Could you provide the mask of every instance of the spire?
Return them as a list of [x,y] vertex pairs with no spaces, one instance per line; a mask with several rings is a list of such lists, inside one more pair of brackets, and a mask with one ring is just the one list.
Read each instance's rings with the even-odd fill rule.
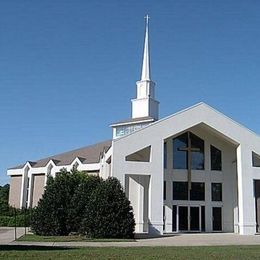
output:
[[141,75],[141,79],[136,82],[137,87],[136,98],[132,100],[132,119],[138,118],[147,117],[157,120],[159,115],[159,102],[155,98],[155,83],[151,79],[150,71],[149,48],[149,36],[148,31],[149,23],[148,25],[149,20],[149,16],[146,14],[145,21],[146,19],[145,33],[144,46],[143,59]]
[[149,51],[149,40],[148,33],[149,21],[150,17],[147,15],[144,17],[146,21],[145,37],[144,46],[143,59],[142,68],[141,77],[141,81],[144,80],[150,80],[150,68]]

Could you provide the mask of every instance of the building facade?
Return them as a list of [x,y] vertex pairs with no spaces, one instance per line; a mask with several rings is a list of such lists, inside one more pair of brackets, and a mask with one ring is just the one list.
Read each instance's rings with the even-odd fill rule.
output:
[[175,232],[230,232],[242,234],[254,234],[260,231],[260,137],[248,129],[222,114],[204,103],[200,103],[170,116],[159,120],[159,103],[155,98],[155,84],[151,79],[151,73],[149,51],[148,17],[146,17],[145,36],[141,78],[137,83],[137,96],[132,101],[132,115],[130,119],[112,124],[113,134],[112,140],[54,156],[34,162],[29,161],[22,165],[9,169],[7,173],[11,178],[9,204],[16,207],[34,207],[43,194],[46,181],[49,175],[55,176],[58,171],[64,167],[68,170],[75,166],[80,170],[106,178],[113,176],[120,180],[132,205],[136,222],[135,233],[146,233],[150,235],[156,235]]

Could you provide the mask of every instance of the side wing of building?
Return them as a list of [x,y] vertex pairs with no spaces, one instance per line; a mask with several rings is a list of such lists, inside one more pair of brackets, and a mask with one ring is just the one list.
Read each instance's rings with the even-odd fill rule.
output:
[[32,207],[36,206],[44,191],[48,176],[52,176],[55,177],[56,173],[65,167],[68,171],[76,166],[78,170],[91,174],[99,175],[105,178],[110,175],[110,158],[107,156],[110,154],[111,146],[111,140],[99,143],[71,151],[56,155],[33,162],[28,160],[24,165],[22,165],[8,169],[7,173],[11,179],[10,183],[9,204],[10,205],[17,208]]

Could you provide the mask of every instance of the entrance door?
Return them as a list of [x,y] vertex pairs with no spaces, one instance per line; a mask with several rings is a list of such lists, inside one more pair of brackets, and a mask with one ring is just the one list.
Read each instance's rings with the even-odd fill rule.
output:
[[188,231],[188,207],[186,206],[179,206],[179,230],[182,231]]
[[222,208],[220,207],[214,207],[212,208],[213,224],[213,231],[221,231],[222,229]]
[[193,231],[199,231],[200,229],[200,224],[199,209],[201,208],[197,207],[190,207],[190,230]]
[[200,206],[179,206],[173,205],[173,209],[172,214],[173,212],[173,219],[172,217],[173,222],[173,226],[172,230],[175,231],[182,231],[180,232],[187,231],[200,231],[201,227],[200,222],[201,224]]
[[255,180],[254,184],[255,192],[255,201],[256,217],[256,232],[260,232],[260,180]]

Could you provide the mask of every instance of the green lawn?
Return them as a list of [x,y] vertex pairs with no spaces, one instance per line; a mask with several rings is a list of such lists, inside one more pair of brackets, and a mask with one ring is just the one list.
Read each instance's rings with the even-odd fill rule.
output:
[[71,259],[132,259],[185,259],[208,259],[226,259],[230,260],[249,259],[260,259],[260,246],[232,246],[210,247],[155,247],[111,248],[106,247],[104,248],[67,248],[41,247],[37,246],[33,247],[19,246],[10,245],[2,246],[0,244],[0,258],[3,259]]
[[28,234],[24,236],[23,236],[18,239],[18,241],[22,241],[45,242],[75,242],[79,241],[88,242],[135,242],[135,240],[133,239],[94,239],[86,238],[82,236],[40,236],[32,234]]

